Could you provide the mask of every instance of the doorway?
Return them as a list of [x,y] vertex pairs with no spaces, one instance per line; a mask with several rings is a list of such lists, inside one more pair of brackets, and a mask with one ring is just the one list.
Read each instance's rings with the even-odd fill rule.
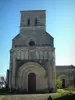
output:
[[62,88],[65,88],[65,79],[62,79]]
[[29,73],[28,78],[28,92],[31,93],[35,93],[36,91],[36,74],[32,73]]

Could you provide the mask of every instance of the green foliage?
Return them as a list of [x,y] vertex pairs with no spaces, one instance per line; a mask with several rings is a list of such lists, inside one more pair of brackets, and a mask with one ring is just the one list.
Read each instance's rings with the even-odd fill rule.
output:
[[67,89],[57,89],[57,93],[68,93],[71,92]]
[[4,88],[0,89],[0,94],[7,94],[8,92],[8,88]]
[[53,100],[75,100],[75,94],[71,94],[67,93],[69,94],[59,94],[54,97]]
[[61,88],[62,81],[59,75],[58,77],[57,75],[56,80],[56,86],[58,89]]

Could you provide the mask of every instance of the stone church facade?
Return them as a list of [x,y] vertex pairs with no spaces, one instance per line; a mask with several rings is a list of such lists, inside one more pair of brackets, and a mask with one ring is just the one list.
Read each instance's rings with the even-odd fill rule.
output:
[[55,57],[54,39],[49,33],[46,32],[46,11],[44,10],[34,10],[30,11],[21,11],[20,29],[20,30],[19,34],[15,37],[13,38],[12,43],[12,47],[10,51],[10,60],[9,77],[9,83],[8,87],[11,89],[16,89],[22,91],[30,92],[45,91],[50,92],[48,91],[55,92],[56,90],[56,74]]

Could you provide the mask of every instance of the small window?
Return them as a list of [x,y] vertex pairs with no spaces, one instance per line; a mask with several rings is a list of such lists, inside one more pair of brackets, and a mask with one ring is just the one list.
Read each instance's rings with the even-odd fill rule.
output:
[[28,19],[27,24],[29,27],[30,23],[30,19]]
[[35,25],[37,25],[37,17],[35,20]]
[[29,46],[34,46],[35,44],[35,42],[34,41],[30,41],[29,44]]

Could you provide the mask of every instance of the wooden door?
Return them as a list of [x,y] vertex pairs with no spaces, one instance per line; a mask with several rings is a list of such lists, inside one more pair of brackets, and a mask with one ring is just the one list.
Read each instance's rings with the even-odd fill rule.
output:
[[28,92],[31,93],[35,93],[36,91],[36,75],[34,73],[30,73],[28,76]]

